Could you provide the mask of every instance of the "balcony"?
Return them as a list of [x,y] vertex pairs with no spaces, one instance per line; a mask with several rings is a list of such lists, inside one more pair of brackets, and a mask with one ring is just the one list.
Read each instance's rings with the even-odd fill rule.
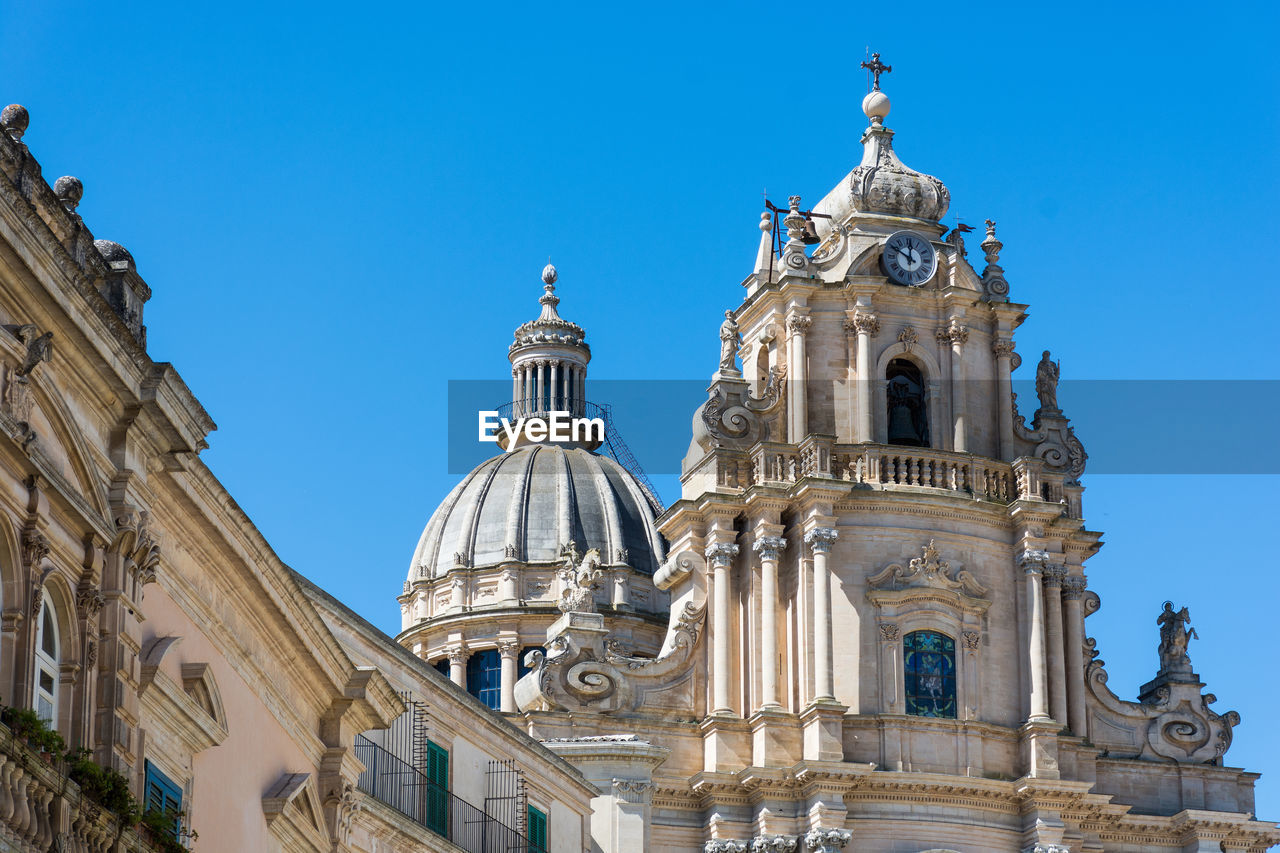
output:
[[0,722],[0,849],[32,853],[43,853],[52,849],[90,853],[164,853],[177,845],[152,841],[138,825],[124,825],[114,814],[83,795],[78,785],[67,776],[68,766],[60,757],[37,751],[15,735],[9,727]]
[[355,737],[355,755],[366,768],[357,781],[358,789],[469,853],[547,853],[542,848],[529,841],[526,836],[432,782],[420,771],[361,735]]

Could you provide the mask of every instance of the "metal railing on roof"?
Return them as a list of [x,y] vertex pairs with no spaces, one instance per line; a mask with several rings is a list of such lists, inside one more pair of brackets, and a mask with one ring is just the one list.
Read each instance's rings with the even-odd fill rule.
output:
[[401,813],[425,828],[442,836],[469,853],[547,853],[543,848],[533,843],[524,835],[433,782],[424,774],[363,736],[356,734],[354,747],[356,757],[367,767],[357,780],[359,790]]

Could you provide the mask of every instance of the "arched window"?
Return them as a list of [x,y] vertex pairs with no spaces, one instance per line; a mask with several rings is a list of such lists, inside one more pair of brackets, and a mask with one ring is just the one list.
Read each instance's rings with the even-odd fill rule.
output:
[[467,663],[467,691],[493,710],[499,709],[501,704],[501,658],[498,649],[487,649],[470,654]]
[[56,726],[58,706],[58,698],[57,694],[60,664],[60,643],[53,608],[46,594],[42,603],[36,637],[35,676],[33,707],[41,719]]
[[938,718],[956,718],[955,644],[953,638],[939,632],[926,630],[909,633],[904,637],[904,655],[906,712],[911,715]]
[[887,392],[887,439],[889,444],[922,447],[930,446],[928,417],[926,401],[925,383],[920,370],[912,361],[895,357],[886,368]]

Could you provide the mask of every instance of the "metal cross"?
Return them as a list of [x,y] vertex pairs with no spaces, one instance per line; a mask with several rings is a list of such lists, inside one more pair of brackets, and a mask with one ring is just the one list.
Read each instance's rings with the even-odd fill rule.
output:
[[874,76],[873,91],[880,91],[880,74],[892,72],[892,67],[881,62],[879,53],[873,53],[871,62],[863,61],[861,67],[870,71]]

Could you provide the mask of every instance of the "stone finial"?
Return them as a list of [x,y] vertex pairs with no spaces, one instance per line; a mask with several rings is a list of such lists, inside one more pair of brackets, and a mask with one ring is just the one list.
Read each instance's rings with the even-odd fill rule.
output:
[[19,104],[12,104],[5,107],[0,113],[0,128],[16,142],[20,142],[29,125],[29,114],[26,108]]
[[980,245],[984,251],[986,256],[986,260],[989,265],[997,264],[999,259],[999,254],[1003,247],[1003,243],[996,238],[996,225],[995,221],[991,219],[985,220],[986,230],[986,236]]
[[558,273],[556,267],[549,262],[544,268],[542,272],[541,277],[546,285],[554,285],[558,278]]
[[56,180],[53,188],[56,195],[64,205],[68,212],[74,212],[83,196],[83,186],[81,181],[73,176],[62,176]]
[[783,221],[787,231],[788,239],[783,252],[783,263],[794,270],[800,270],[806,267],[808,259],[805,253],[803,240],[805,217],[799,210],[801,198],[798,194],[789,197],[789,210]]

